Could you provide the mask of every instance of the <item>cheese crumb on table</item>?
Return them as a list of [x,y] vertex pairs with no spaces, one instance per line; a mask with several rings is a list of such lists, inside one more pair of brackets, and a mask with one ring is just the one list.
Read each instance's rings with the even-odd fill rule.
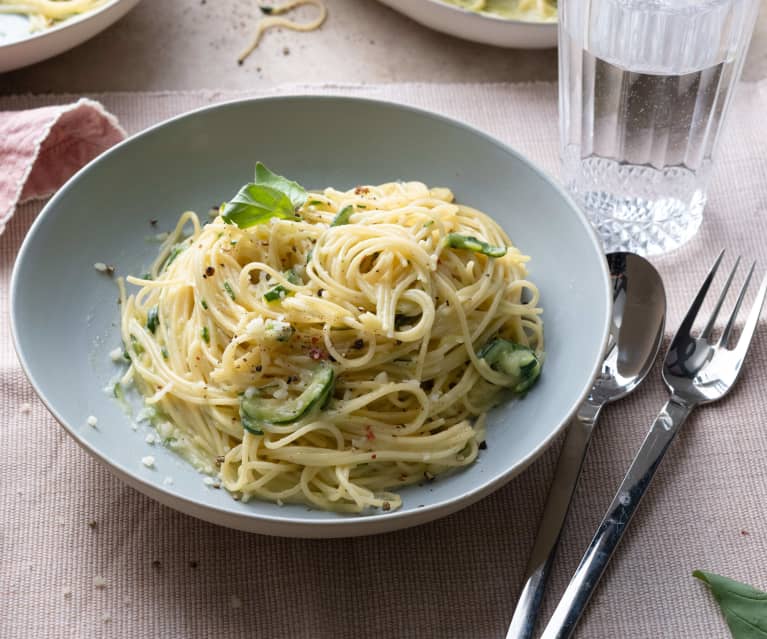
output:
[[168,476],[164,478],[163,483],[163,484],[167,485],[171,485],[174,483],[174,479],[172,477]]
[[141,461],[143,465],[147,467],[148,468],[153,468],[155,464],[155,459],[153,456],[149,455],[149,456],[142,457]]
[[93,578],[93,583],[94,587],[99,588],[104,588],[106,585],[106,581],[103,576],[98,575]]
[[92,427],[96,427],[98,422],[98,418],[93,415],[90,415],[87,419],[86,421],[88,425]]
[[146,443],[151,445],[155,444],[156,439],[154,434],[150,433],[146,435],[145,441]]

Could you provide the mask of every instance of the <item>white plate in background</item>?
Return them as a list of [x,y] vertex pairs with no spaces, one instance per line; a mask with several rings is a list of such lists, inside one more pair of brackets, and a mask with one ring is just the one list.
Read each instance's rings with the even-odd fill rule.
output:
[[443,33],[479,43],[509,48],[534,49],[554,48],[557,44],[557,22],[534,22],[509,19],[471,11],[436,0],[379,0],[384,4],[404,14],[423,25]]
[[14,14],[0,14],[0,73],[13,70],[39,62],[64,52],[84,42],[110,26],[124,15],[137,4],[140,0],[111,0],[95,10],[71,18],[42,31],[29,33],[29,20],[25,16]]

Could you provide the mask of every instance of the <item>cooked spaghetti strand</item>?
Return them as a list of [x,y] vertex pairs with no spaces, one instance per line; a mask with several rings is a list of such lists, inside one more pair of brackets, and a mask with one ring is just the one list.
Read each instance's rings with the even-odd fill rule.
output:
[[[527,259],[492,219],[474,208],[454,203],[451,191],[410,182],[310,193],[295,219],[276,218],[242,229],[219,216],[203,226],[193,212],[184,213],[145,278],[128,278],[133,294],[122,293],[122,338],[132,362],[124,380],[134,379],[154,412],[154,422],[162,438],[205,472],[218,474],[224,487],[241,498],[300,503],[342,512],[359,512],[368,508],[396,509],[402,503],[397,489],[474,462],[485,435],[485,413],[504,396],[504,375],[484,361],[481,351],[495,339],[505,339],[539,354],[544,350],[539,291],[527,278]],[[334,371],[326,400],[285,420],[284,413],[317,385],[317,370]],[[244,423],[243,402],[254,395],[277,407],[275,417],[249,426]]]

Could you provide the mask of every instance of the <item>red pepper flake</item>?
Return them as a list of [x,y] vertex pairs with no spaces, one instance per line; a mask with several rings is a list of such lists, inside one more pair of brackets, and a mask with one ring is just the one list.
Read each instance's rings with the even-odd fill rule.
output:
[[365,194],[369,193],[369,188],[365,187],[360,186],[356,187],[354,192],[358,195]]
[[384,511],[388,511],[391,509],[391,505],[390,502],[386,501],[385,500],[382,504],[382,510]]
[[208,266],[205,271],[205,275],[209,277],[214,275],[215,271],[215,268],[212,266]]
[[317,344],[319,342],[319,338],[315,336],[314,335],[311,339],[311,343],[313,344]]
[[370,425],[366,426],[366,439],[370,441],[372,441],[376,439],[375,435],[372,431]]
[[377,456],[374,452],[371,456],[371,459],[375,460],[377,457]]
[[316,361],[323,359],[323,353],[320,349],[314,348],[312,348],[309,352],[309,354],[310,358]]
[[750,534],[749,532],[745,530],[741,530],[740,532],[741,536],[749,536]]

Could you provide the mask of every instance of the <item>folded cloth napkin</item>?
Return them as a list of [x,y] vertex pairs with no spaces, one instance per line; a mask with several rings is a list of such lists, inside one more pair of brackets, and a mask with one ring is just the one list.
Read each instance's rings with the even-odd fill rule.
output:
[[71,104],[51,106],[23,111],[0,111],[0,235],[13,214],[16,205],[24,201],[48,197],[81,167],[110,147],[125,138],[126,134],[114,116],[107,112],[100,103],[86,98]]

